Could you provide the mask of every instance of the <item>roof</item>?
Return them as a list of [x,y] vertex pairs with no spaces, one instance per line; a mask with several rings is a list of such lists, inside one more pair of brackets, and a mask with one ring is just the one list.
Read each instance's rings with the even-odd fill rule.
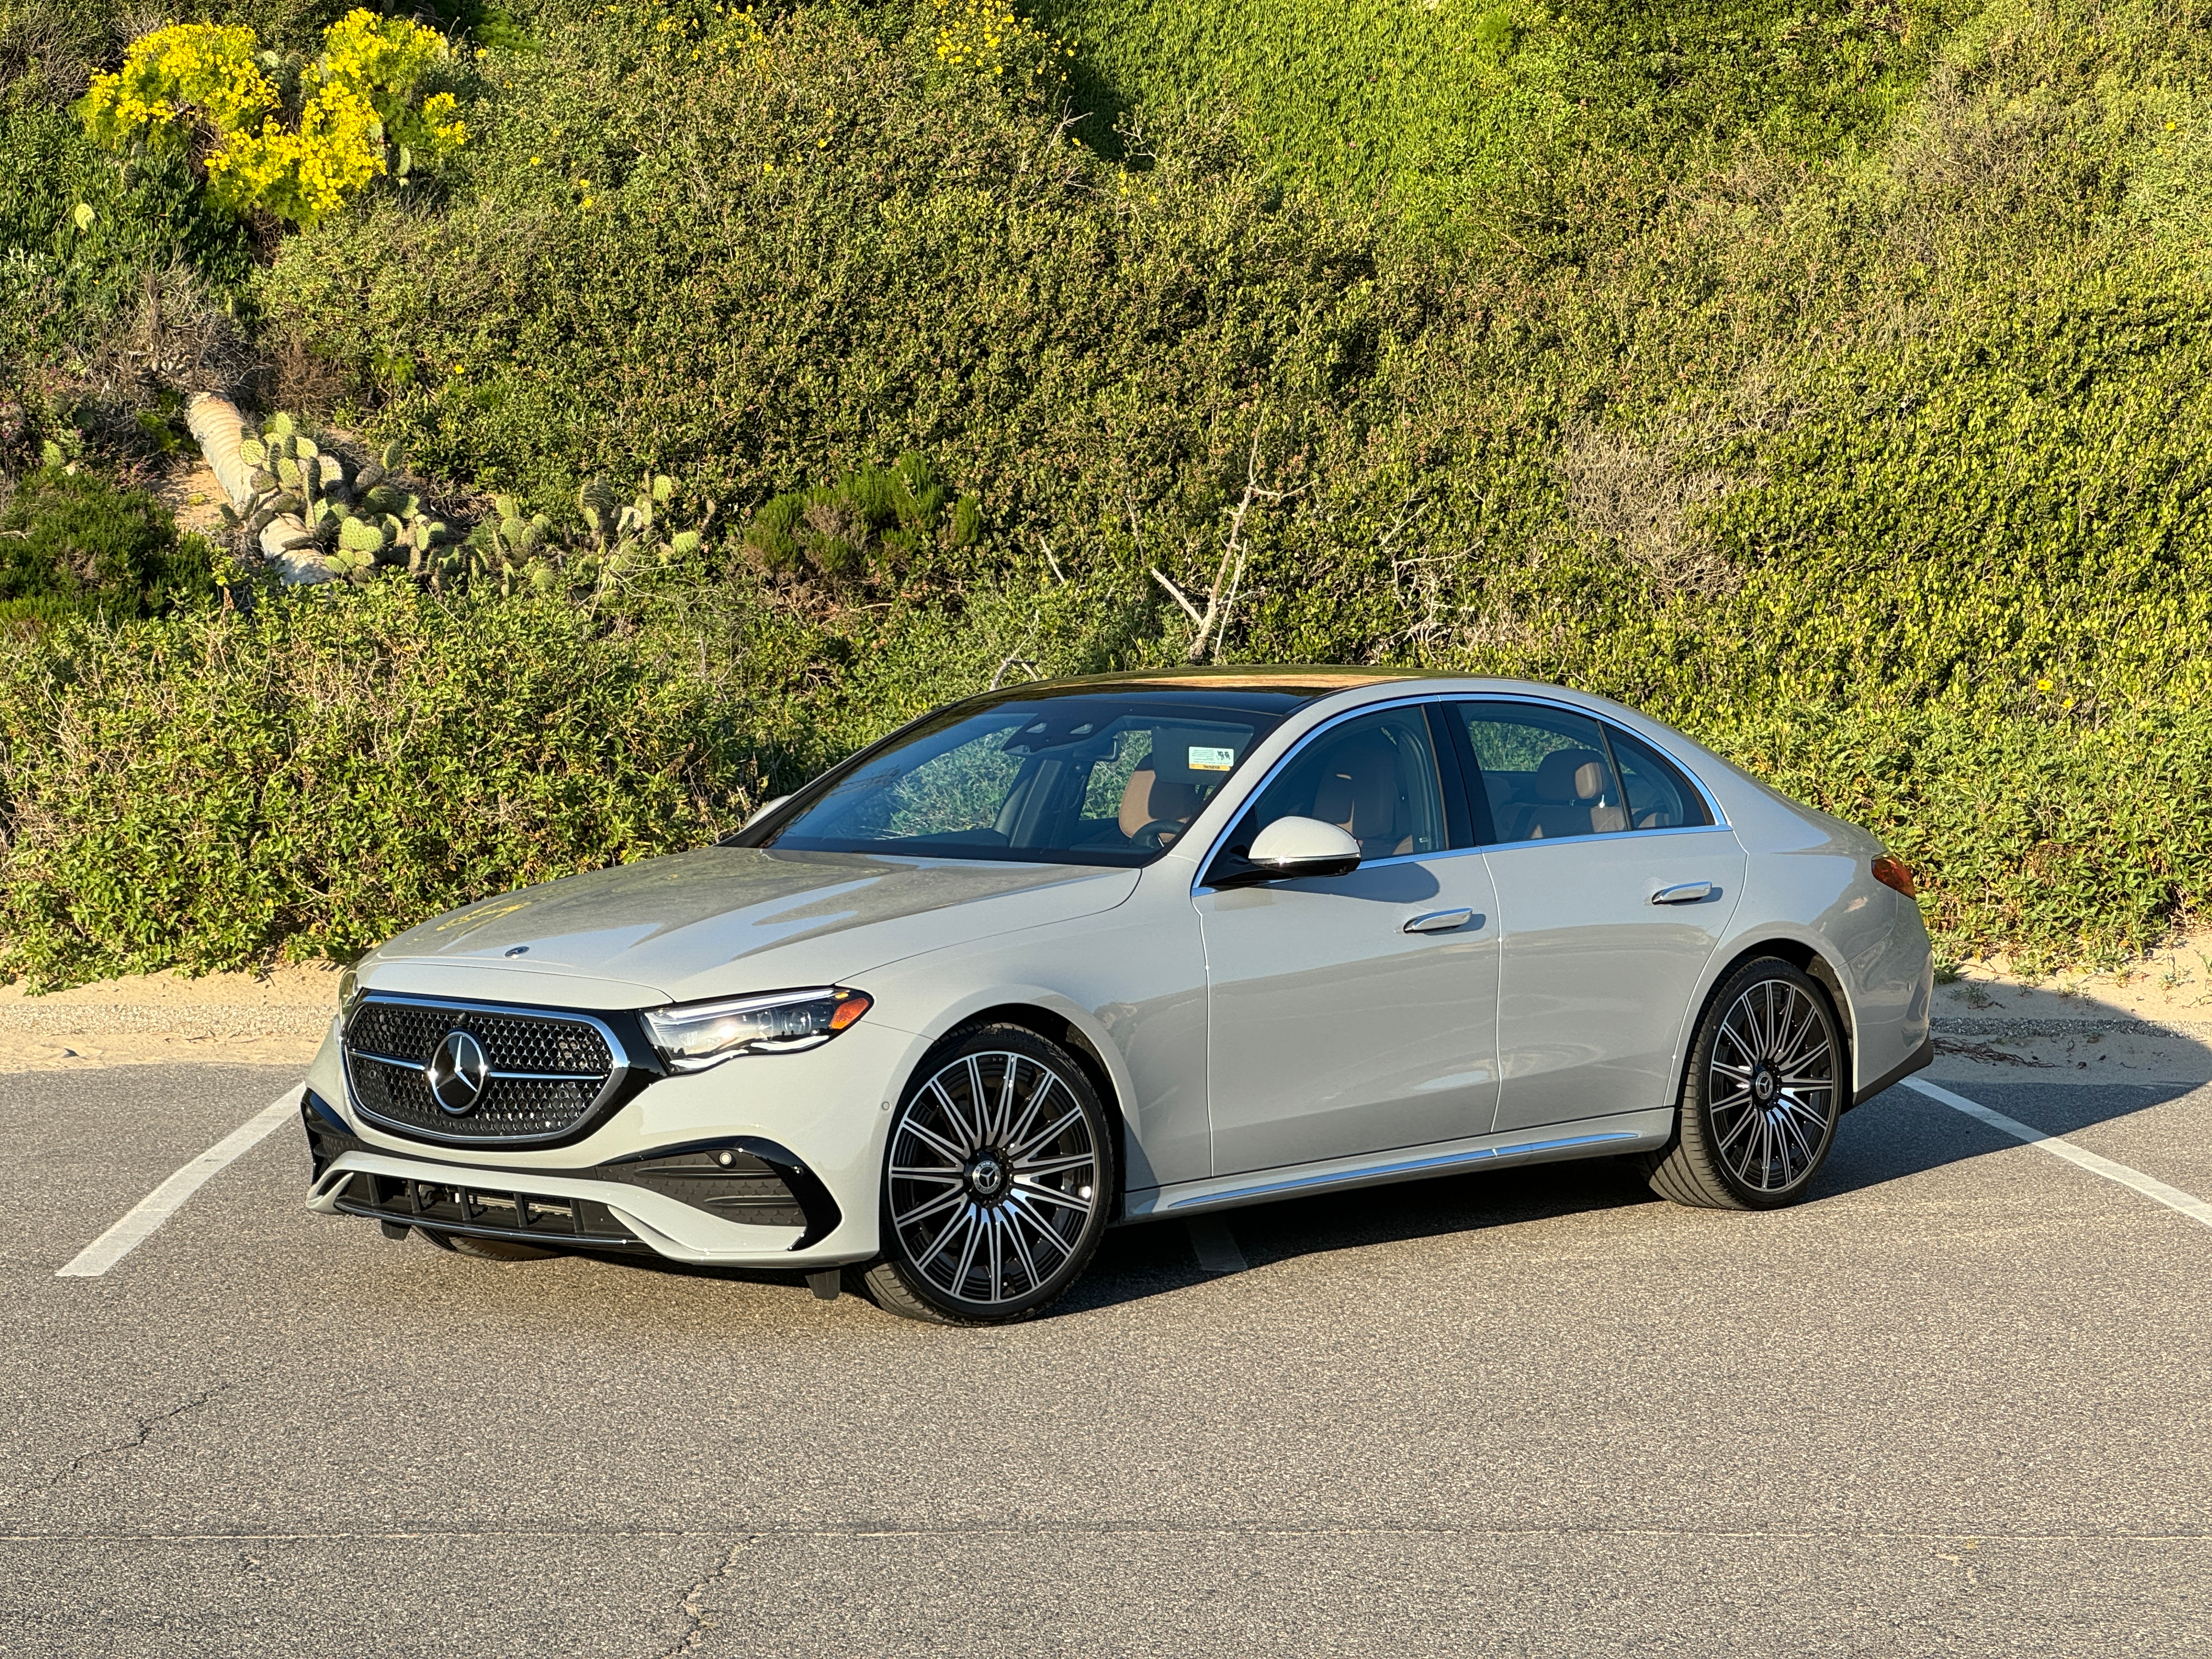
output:
[[1186,689],[1194,691],[1242,691],[1270,692],[1294,696],[1317,696],[1337,691],[1395,682],[1434,679],[1436,675],[1423,671],[1326,665],[1291,665],[1269,666],[1250,665],[1141,669],[1023,684],[998,689],[1000,695],[1056,696],[1135,687]]

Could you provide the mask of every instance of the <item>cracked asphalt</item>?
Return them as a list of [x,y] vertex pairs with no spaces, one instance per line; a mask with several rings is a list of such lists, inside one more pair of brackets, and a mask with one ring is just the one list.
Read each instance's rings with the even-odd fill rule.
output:
[[[57,1656],[1120,1654],[2212,1655],[2211,1229],[1901,1089],[1850,1115],[1814,1201],[1774,1216],[1696,1213],[1656,1200],[1611,1163],[1493,1173],[1235,1213],[1245,1272],[1206,1273],[1177,1224],[1114,1233],[1092,1276],[1053,1317],[1000,1332],[935,1330],[787,1285],[594,1261],[481,1263],[301,1208],[306,1156],[288,1127],[219,1175],[106,1278],[60,1279],[54,1271],[154,1188],[297,1079],[285,1070],[194,1066],[0,1076],[0,1391],[11,1420],[0,1471],[0,1655]],[[2106,1086],[1948,1076],[1946,1086],[2199,1196],[2212,1196],[2212,1089],[2183,1083]]]

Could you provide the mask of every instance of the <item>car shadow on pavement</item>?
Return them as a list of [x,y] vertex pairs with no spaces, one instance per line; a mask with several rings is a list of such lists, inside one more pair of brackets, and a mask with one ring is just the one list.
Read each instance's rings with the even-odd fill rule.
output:
[[[1219,1212],[1248,1267],[1572,1217],[1596,1218],[1666,1205],[1628,1158],[1601,1158],[1468,1173],[1260,1205]],[[1831,1154],[1806,1201],[1813,1205],[2016,1146],[2018,1141],[1911,1091],[1898,1087],[1846,1115]],[[1048,1321],[1185,1291],[1224,1275],[1201,1267],[1187,1222],[1164,1218],[1109,1231],[1088,1273],[1040,1318]],[[2083,1085],[2040,1080],[1981,1086],[1961,1081],[1956,1088],[2048,1133],[2068,1134],[2126,1117],[2186,1095],[2204,1085],[2186,1082]],[[709,1276],[782,1286],[805,1296],[806,1281],[799,1273],[696,1267],[647,1258],[601,1257],[611,1265],[645,1273]]]
[[[1218,1212],[1251,1267],[1295,1258],[1579,1215],[1593,1216],[1665,1204],[1627,1158],[1593,1158],[1411,1182]],[[1845,1116],[1831,1154],[1806,1201],[1814,1204],[2017,1146],[2018,1141],[1907,1089],[1893,1089]],[[1109,1231],[1090,1272],[1045,1317],[1078,1313],[1182,1289],[1218,1276],[1200,1267],[1186,1224],[1160,1220]],[[1985,1103],[2051,1134],[2069,1135],[2180,1098],[2204,1085],[2186,1081],[2082,1084],[2039,1080],[1980,1088]],[[1971,1094],[1978,1085],[1963,1082],[1953,1085]]]
[[[1244,1207],[1216,1213],[1228,1225],[1248,1266],[1255,1267],[1289,1259],[1659,1203],[1637,1171],[1620,1159],[1595,1159],[1424,1180]],[[1186,1223],[1163,1219],[1109,1231],[1090,1271],[1047,1316],[1073,1314],[1185,1288],[1223,1275],[1200,1267]]]
[[[2016,1139],[1906,1088],[1893,1088],[1846,1115],[1812,1196],[1815,1200],[1863,1189],[2019,1145]],[[2188,1081],[2076,1083],[2067,1079],[2008,1079],[1978,1081],[1945,1079],[1940,1085],[2050,1135],[2066,1136],[2121,1120],[2196,1092],[2205,1085]]]

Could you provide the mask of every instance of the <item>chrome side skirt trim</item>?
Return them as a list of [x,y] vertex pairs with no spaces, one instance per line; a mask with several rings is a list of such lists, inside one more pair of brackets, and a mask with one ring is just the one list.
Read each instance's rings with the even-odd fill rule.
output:
[[1252,1173],[1175,1185],[1129,1194],[1124,1212],[1130,1220],[1169,1213],[1187,1214],[1282,1198],[1435,1176],[1492,1165],[1611,1154],[1663,1146],[1673,1133],[1674,1108],[1665,1107],[1595,1119],[1575,1133],[1526,1139],[1528,1132],[1472,1138],[1415,1158],[1387,1157],[1378,1161],[1341,1160],[1256,1180]]

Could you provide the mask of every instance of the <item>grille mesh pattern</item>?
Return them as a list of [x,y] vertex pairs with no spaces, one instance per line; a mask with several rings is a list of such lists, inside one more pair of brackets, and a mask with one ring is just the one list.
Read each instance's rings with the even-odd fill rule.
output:
[[[601,1032],[585,1021],[555,1015],[522,1014],[368,1000],[356,1011],[344,1038],[349,1069],[358,1104],[370,1116],[397,1128],[423,1131],[444,1140],[491,1141],[549,1139],[576,1126],[597,1102],[615,1066],[614,1055]],[[450,1030],[471,1032],[484,1048],[493,1075],[475,1109],[462,1116],[449,1115],[438,1107],[422,1070]],[[501,1072],[556,1074],[530,1078],[500,1077]]]

